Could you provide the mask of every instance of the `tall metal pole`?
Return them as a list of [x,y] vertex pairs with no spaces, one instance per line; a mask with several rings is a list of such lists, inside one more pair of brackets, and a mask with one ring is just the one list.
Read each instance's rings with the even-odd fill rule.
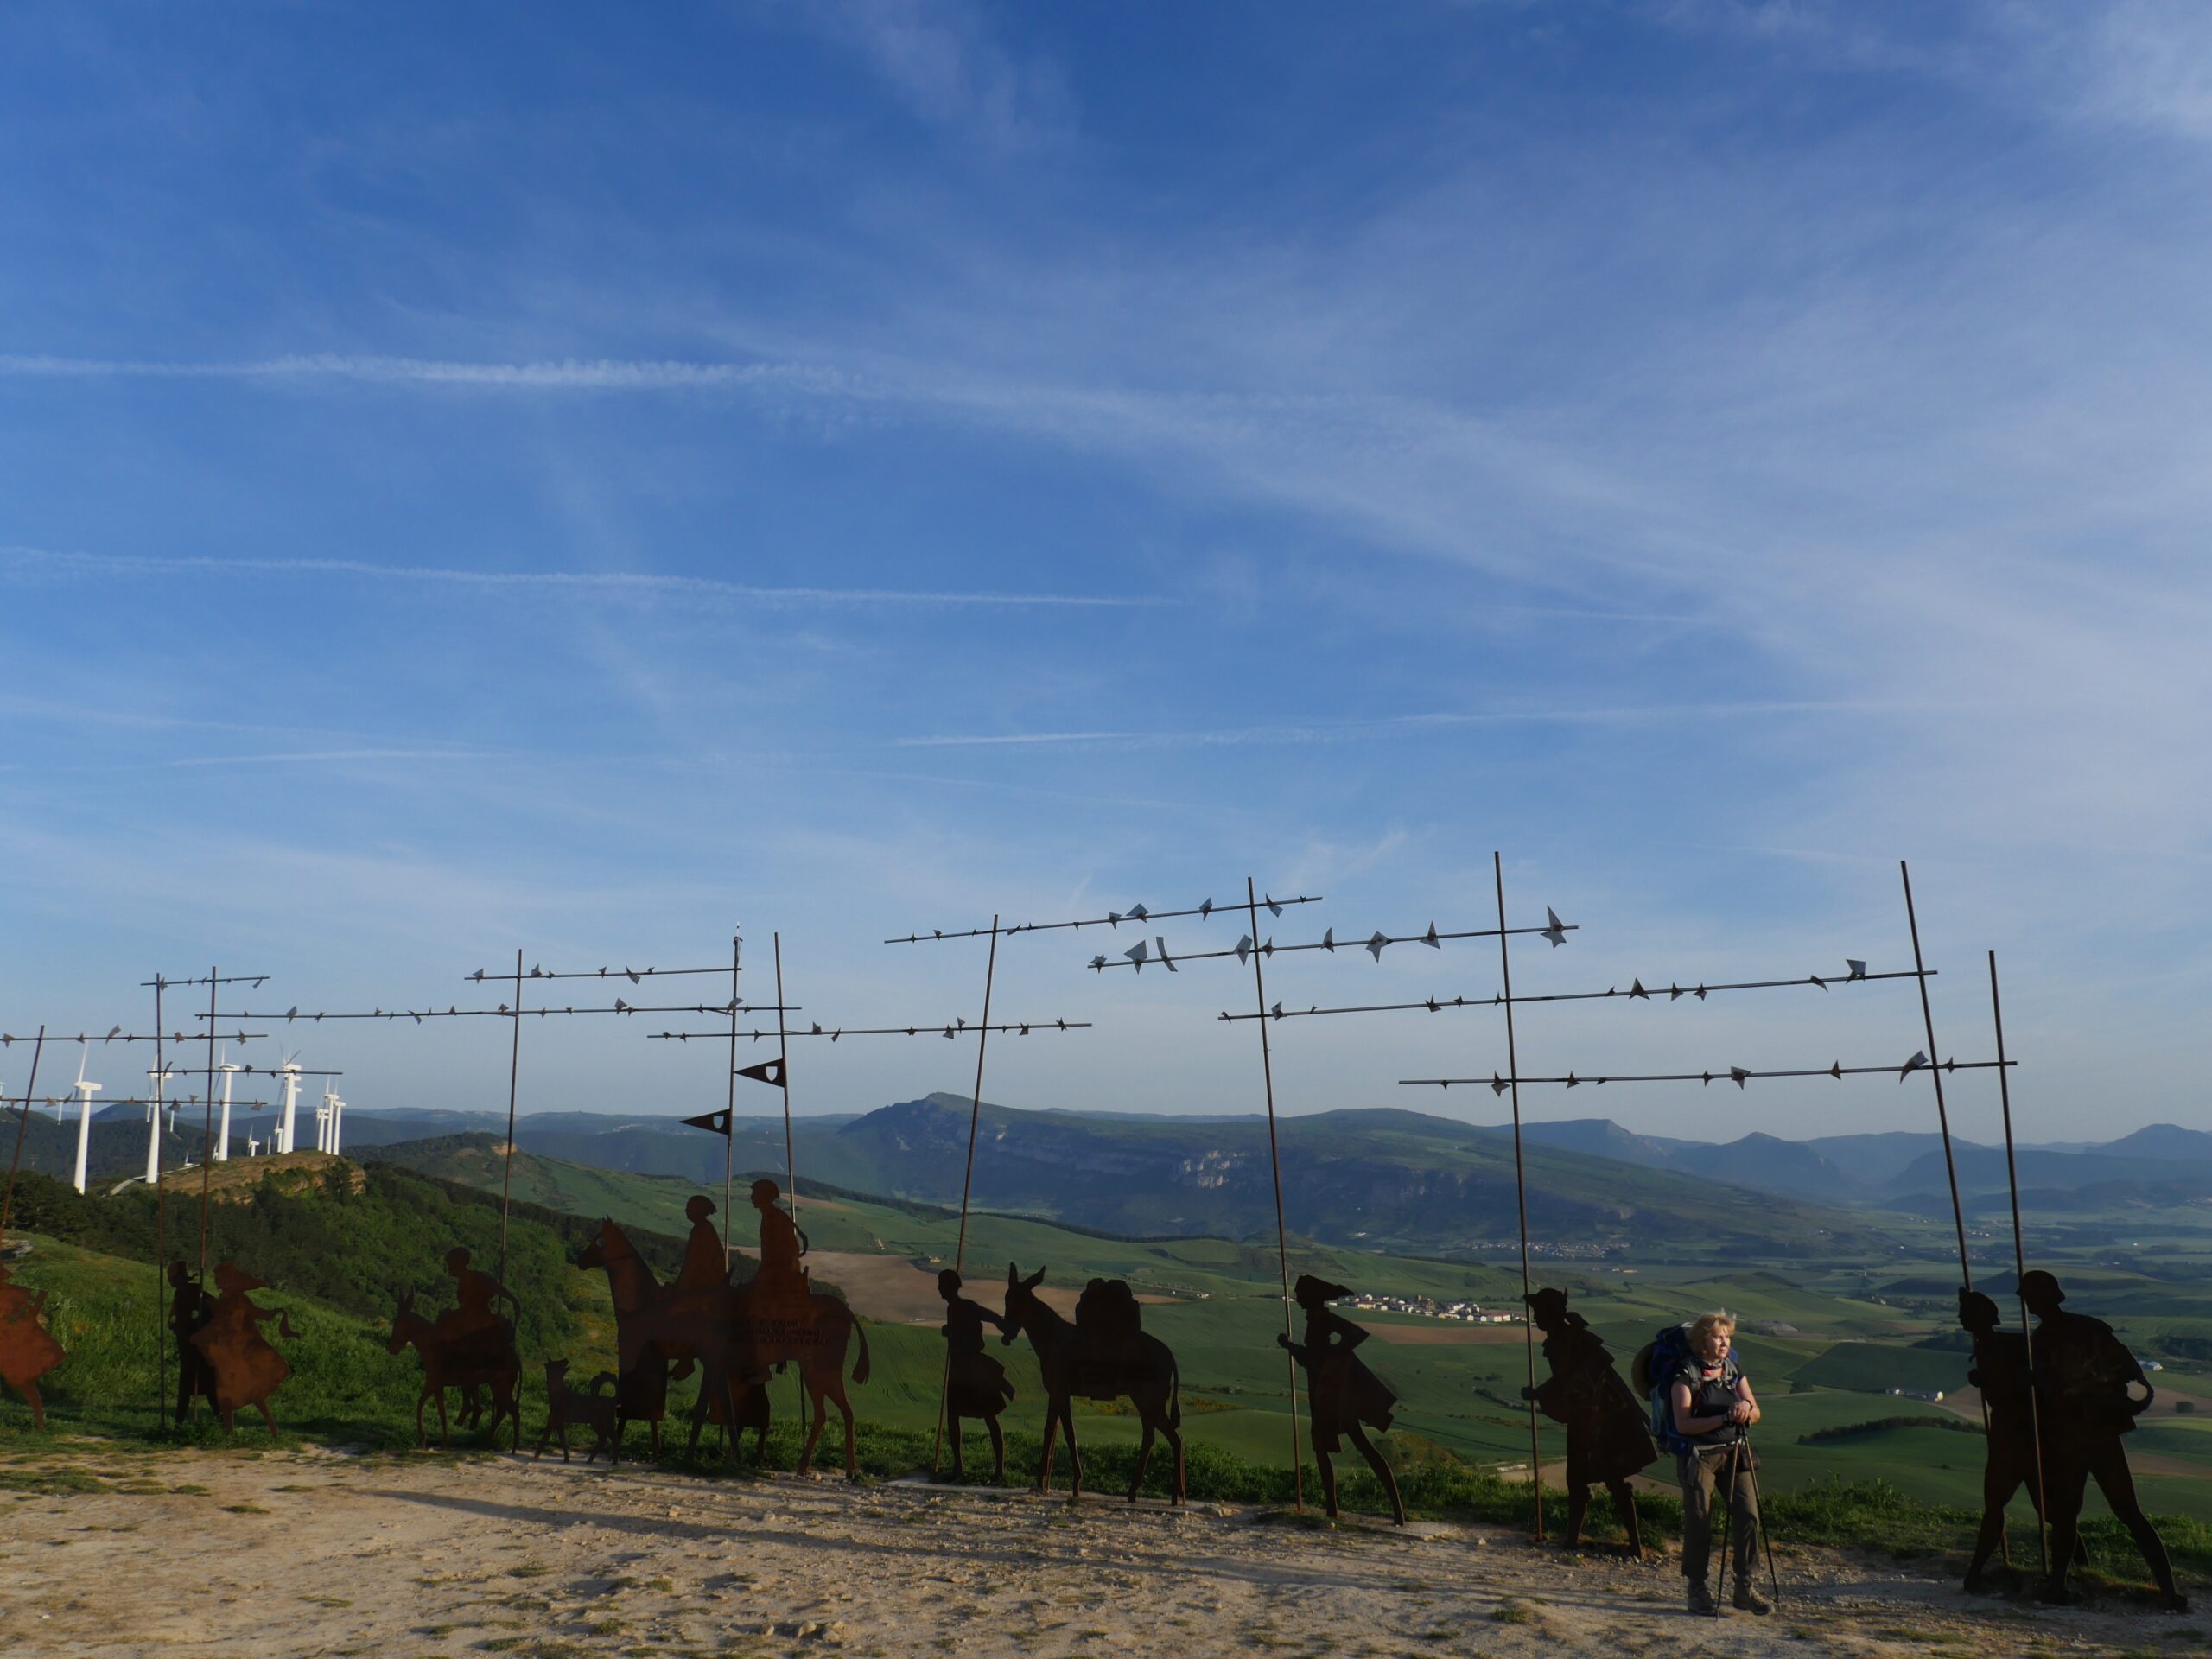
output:
[[210,1211],[210,1185],[212,1173],[213,1088],[216,1048],[216,1022],[220,980],[219,967],[211,965],[209,979],[210,1000],[203,1111],[202,1181],[200,1204],[198,1273],[203,1294],[207,1271],[207,1253]]
[[736,1059],[738,1050],[741,938],[734,929],[730,1008],[730,1026],[727,1110],[728,1131],[725,1135],[725,1163],[724,1200],[721,1211],[725,1260],[725,1281],[729,1277],[734,1249],[731,1231],[734,1221],[731,1212],[733,1175]]
[[786,1143],[786,1173],[785,1195],[790,1212],[795,1224],[798,1205],[795,1173],[795,1162],[788,1074],[787,1030],[780,957],[780,931],[771,932],[777,990],[779,1038],[779,1075]]
[[35,1097],[35,1084],[42,1047],[45,1026],[41,1022],[35,1039],[25,1096],[19,1113],[18,1130],[10,1170],[5,1198],[0,1200],[0,1243],[4,1243],[22,1151],[32,1100]]
[[511,1054],[510,1094],[507,1116],[500,1224],[499,1279],[504,1284],[507,1274],[509,1222],[518,1076],[519,1036],[523,1014],[522,996],[524,976],[522,949],[518,946],[512,1020],[513,1025]]
[[1899,861],[1923,1018],[1929,1073],[1934,1084],[1964,1288],[1971,1292],[1973,1286],[1961,1195],[1948,1124],[1941,1062],[1932,1023],[1932,1011],[1907,865],[1904,860]]
[[162,1429],[168,1427],[167,1351],[168,1320],[163,1303],[166,1281],[165,1190],[159,1168],[161,1095],[165,1075],[162,1022],[164,985],[162,976],[157,971],[155,982],[155,1065],[152,1076],[153,1085],[155,1200],[156,1208],[156,1294],[154,1303],[156,1320],[157,1422]]
[[[2025,1273],[2024,1240],[2015,1159],[2015,1143],[2010,1109],[2008,1073],[1996,959],[1993,950],[1988,952],[1992,1005],[2010,1192],[2016,1268],[2016,1296]],[[2036,1468],[2037,1535],[2040,1571],[2047,1576],[2050,1569],[2047,1510],[2048,1491],[2044,1478],[2037,1391],[2032,1385],[2028,1391]],[[2020,1299],[2020,1318],[2024,1351],[2031,1378],[2035,1370],[2028,1306]]]
[[[788,1067],[787,1025],[780,957],[780,931],[772,931],[772,949],[774,963],[779,1034],[779,1084],[782,1103],[786,1145],[786,1173],[785,1194],[788,1209],[796,1228],[798,1199],[797,1195]],[[803,1435],[809,1428],[808,1399],[803,1366],[793,1372],[798,1407],[798,1422]]]
[[[1502,853],[1493,850],[1503,993],[1509,1046],[1509,1074],[1511,1091],[1526,1364],[1529,1389],[1535,1389],[1533,1324],[1528,1298],[1530,1289],[1529,1253],[1516,1046],[1510,970],[1510,954],[1502,874]],[[1533,1396],[1529,1402],[1535,1538],[1541,1542],[1545,1537],[1537,1410]]]
[[[1278,1237],[1279,1269],[1286,1344],[1294,1339],[1279,1146],[1272,1083],[1271,1061],[1259,931],[1256,892],[1252,878],[1248,876],[1248,923],[1253,948],[1251,953],[1259,1016],[1255,1022],[1260,1033]],[[1295,1354],[1287,1354],[1294,1503],[1303,1511],[1302,1459],[1299,1423],[1298,1362]]]
[[[971,1120],[963,1177],[963,1198],[956,1249],[955,1274],[964,1273],[964,1248],[969,1207],[991,1001],[995,979],[995,948],[1000,929],[998,914],[995,913],[990,929],[981,1029],[978,1033],[978,1054],[971,1104]],[[933,1441],[931,1478],[938,1474],[949,1403],[950,1352],[949,1344],[941,1380],[939,1408]],[[783,1001],[779,989],[779,1002]]]

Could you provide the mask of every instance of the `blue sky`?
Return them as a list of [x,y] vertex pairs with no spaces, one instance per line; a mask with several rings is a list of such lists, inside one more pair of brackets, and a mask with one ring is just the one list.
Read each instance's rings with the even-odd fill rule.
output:
[[[844,1024],[977,1016],[981,947],[885,947],[906,931],[1302,888],[1331,901],[1274,925],[1282,938],[1483,925],[1498,848],[1516,923],[1551,905],[1583,928],[1567,950],[1516,957],[1527,991],[1909,963],[1896,861],[1912,860],[1945,1052],[1987,1052],[1986,948],[2000,953],[2024,1134],[2088,1139],[2161,1119],[2212,1128],[2204,1097],[2212,464],[2212,16],[2195,5],[1677,3],[1010,8],[900,2],[656,9],[87,5],[11,11],[0,33],[0,1027],[143,1025],[138,981],[213,962],[276,975],[276,1007],[450,1002],[478,964],[718,962],[737,923],[755,964],[780,930],[793,999]],[[1258,1106],[1255,1038],[1211,1017],[1251,997],[1232,965],[1095,977],[1090,934],[1020,939],[1001,953],[997,1014],[1095,1019],[1095,1031],[995,1050],[989,1094],[1015,1104],[1217,1110]],[[1923,1046],[1909,989],[1529,1013],[1524,1070],[1876,1063]],[[1284,1109],[1399,1104],[1494,1117],[1490,1096],[1414,1095],[1396,1077],[1503,1069],[1502,1028],[1491,1014],[1287,1023],[1276,1047]],[[1698,1136],[1928,1126],[1927,1090],[1873,1084],[1530,1095],[1529,1110]],[[696,1111],[718,1070],[626,1024],[531,1028],[524,1107]],[[327,1027],[302,1043],[362,1107],[503,1099],[504,1033]],[[1495,956],[1480,945],[1281,962],[1270,992],[1295,1005],[1495,990]],[[796,1103],[849,1111],[972,1080],[966,1046],[896,1039],[805,1055]],[[1994,1138],[1993,1092],[1960,1085],[1959,1127]],[[1179,950],[1235,943],[1220,919],[1162,931]]]

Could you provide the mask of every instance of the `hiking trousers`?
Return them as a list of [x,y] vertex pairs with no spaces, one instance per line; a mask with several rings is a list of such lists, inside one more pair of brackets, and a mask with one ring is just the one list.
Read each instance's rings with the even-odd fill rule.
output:
[[[1715,1491],[1727,1475],[1731,1448],[1713,1447],[1678,1454],[1677,1464],[1684,1510],[1681,1565],[1684,1575],[1693,1585],[1706,1582],[1709,1565]],[[1759,1518],[1750,1449],[1738,1448],[1732,1494],[1724,1500],[1729,1503],[1731,1542],[1734,1569],[1740,1581],[1748,1583],[1756,1568]]]

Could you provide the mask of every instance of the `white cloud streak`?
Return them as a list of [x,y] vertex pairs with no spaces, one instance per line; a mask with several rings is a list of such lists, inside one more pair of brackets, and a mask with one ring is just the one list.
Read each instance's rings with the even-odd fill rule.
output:
[[1189,731],[1109,730],[912,736],[893,741],[897,747],[922,747],[1052,746],[1185,747],[1326,743],[1382,734],[1489,726],[1550,724],[1623,725],[1707,720],[1842,716],[1911,716],[1929,712],[1924,703],[1890,700],[1780,701],[1431,712],[1369,719]]
[[0,546],[0,559],[69,573],[169,576],[200,575],[330,576],[393,583],[437,584],[496,589],[575,590],[651,598],[715,599],[769,604],[931,607],[1113,608],[1165,607],[1175,602],[1165,597],[832,588],[756,586],[695,575],[626,571],[505,571],[381,564],[365,560],[201,556],[159,557],[102,554]]

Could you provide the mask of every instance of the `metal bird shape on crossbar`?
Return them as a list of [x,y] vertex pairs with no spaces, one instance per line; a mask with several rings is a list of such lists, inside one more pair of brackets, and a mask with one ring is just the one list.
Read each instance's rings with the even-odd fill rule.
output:
[[[1025,1037],[1035,1032],[1062,1032],[1091,1028],[1091,1022],[1058,1019],[972,1025],[957,1016],[953,1023],[925,1022],[899,1027],[826,1027],[817,1022],[808,1031],[757,1030],[735,1033],[738,1037],[756,1041],[780,1035],[791,1039],[825,1038],[834,1043],[845,1037],[885,1035],[913,1037],[925,1034],[939,1035],[948,1039],[984,1033],[1007,1033]],[[664,1032],[649,1034],[652,1040],[729,1040],[731,1032]]]

